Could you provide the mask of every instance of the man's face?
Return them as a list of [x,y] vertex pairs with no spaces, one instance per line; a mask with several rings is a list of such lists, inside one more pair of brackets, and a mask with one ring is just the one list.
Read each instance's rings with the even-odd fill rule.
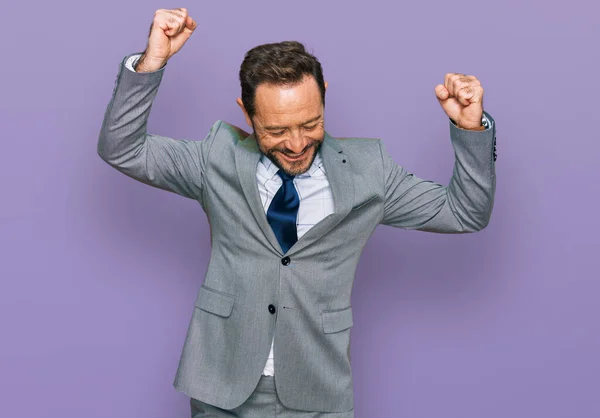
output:
[[[306,172],[310,167],[324,139],[324,110],[318,85],[312,76],[305,76],[303,80],[297,84],[284,86],[263,83],[257,87],[255,97],[255,114],[251,121],[246,114],[247,121],[253,128],[261,152],[271,159],[275,165],[288,174],[294,176]],[[238,98],[238,103],[243,108]]]

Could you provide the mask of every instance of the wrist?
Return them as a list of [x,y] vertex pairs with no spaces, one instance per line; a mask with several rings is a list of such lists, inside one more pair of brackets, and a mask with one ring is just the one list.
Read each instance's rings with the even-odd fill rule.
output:
[[156,71],[162,68],[168,61],[164,59],[154,58],[143,54],[134,66],[134,70],[137,72],[151,72]]
[[488,129],[490,126],[490,122],[486,116],[487,115],[483,114],[479,125],[472,125],[474,124],[466,125],[462,125],[456,122],[455,122],[451,119],[452,121],[458,128],[466,130],[482,131]]
[[457,128],[458,127],[465,130],[469,130],[478,131],[485,130],[486,128],[486,127],[482,125],[474,127],[472,125],[471,127],[467,126],[462,126],[457,124]]

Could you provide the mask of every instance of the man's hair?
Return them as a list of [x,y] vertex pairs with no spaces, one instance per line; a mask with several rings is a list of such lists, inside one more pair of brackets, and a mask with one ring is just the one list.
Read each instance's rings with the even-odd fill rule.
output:
[[285,41],[283,42],[259,45],[253,48],[246,53],[240,69],[239,76],[242,90],[241,97],[244,106],[251,119],[255,113],[255,93],[258,86],[263,83],[278,85],[291,85],[301,82],[306,75],[313,76],[320,90],[322,103],[325,104],[325,87],[321,64],[315,56],[307,52],[304,45],[295,41]]

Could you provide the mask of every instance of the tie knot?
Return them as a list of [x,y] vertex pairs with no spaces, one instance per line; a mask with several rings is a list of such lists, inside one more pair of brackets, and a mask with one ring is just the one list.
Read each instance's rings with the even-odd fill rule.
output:
[[286,173],[282,170],[280,168],[277,173],[284,182],[293,180],[295,176],[291,176]]

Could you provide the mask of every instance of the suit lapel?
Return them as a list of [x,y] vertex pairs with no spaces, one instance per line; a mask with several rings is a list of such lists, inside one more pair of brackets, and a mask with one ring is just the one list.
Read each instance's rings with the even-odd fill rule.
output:
[[351,162],[344,152],[338,141],[331,137],[326,132],[321,150],[321,154],[325,168],[326,174],[332,191],[334,203],[334,212],[316,224],[308,231],[289,249],[288,254],[294,253],[311,244],[326,234],[347,216],[351,210],[354,199],[354,184],[351,169]]
[[257,166],[262,155],[253,134],[242,140],[237,142],[235,152],[235,158],[236,168],[240,183],[243,191],[252,213],[270,245],[280,254],[282,253],[281,248],[267,220],[260,198],[256,176]]
[[[287,254],[293,254],[322,237],[346,217],[351,210],[354,199],[354,185],[351,170],[351,162],[344,153],[342,148],[336,140],[325,133],[324,141],[321,149],[321,153],[327,177],[332,191],[334,203],[334,212],[316,224],[308,231],[288,250]],[[261,202],[256,179],[256,171],[261,155],[254,135],[250,135],[242,141],[238,141],[235,151],[236,168],[241,186],[252,213],[270,245],[280,254],[282,254],[281,248],[268,222]]]

